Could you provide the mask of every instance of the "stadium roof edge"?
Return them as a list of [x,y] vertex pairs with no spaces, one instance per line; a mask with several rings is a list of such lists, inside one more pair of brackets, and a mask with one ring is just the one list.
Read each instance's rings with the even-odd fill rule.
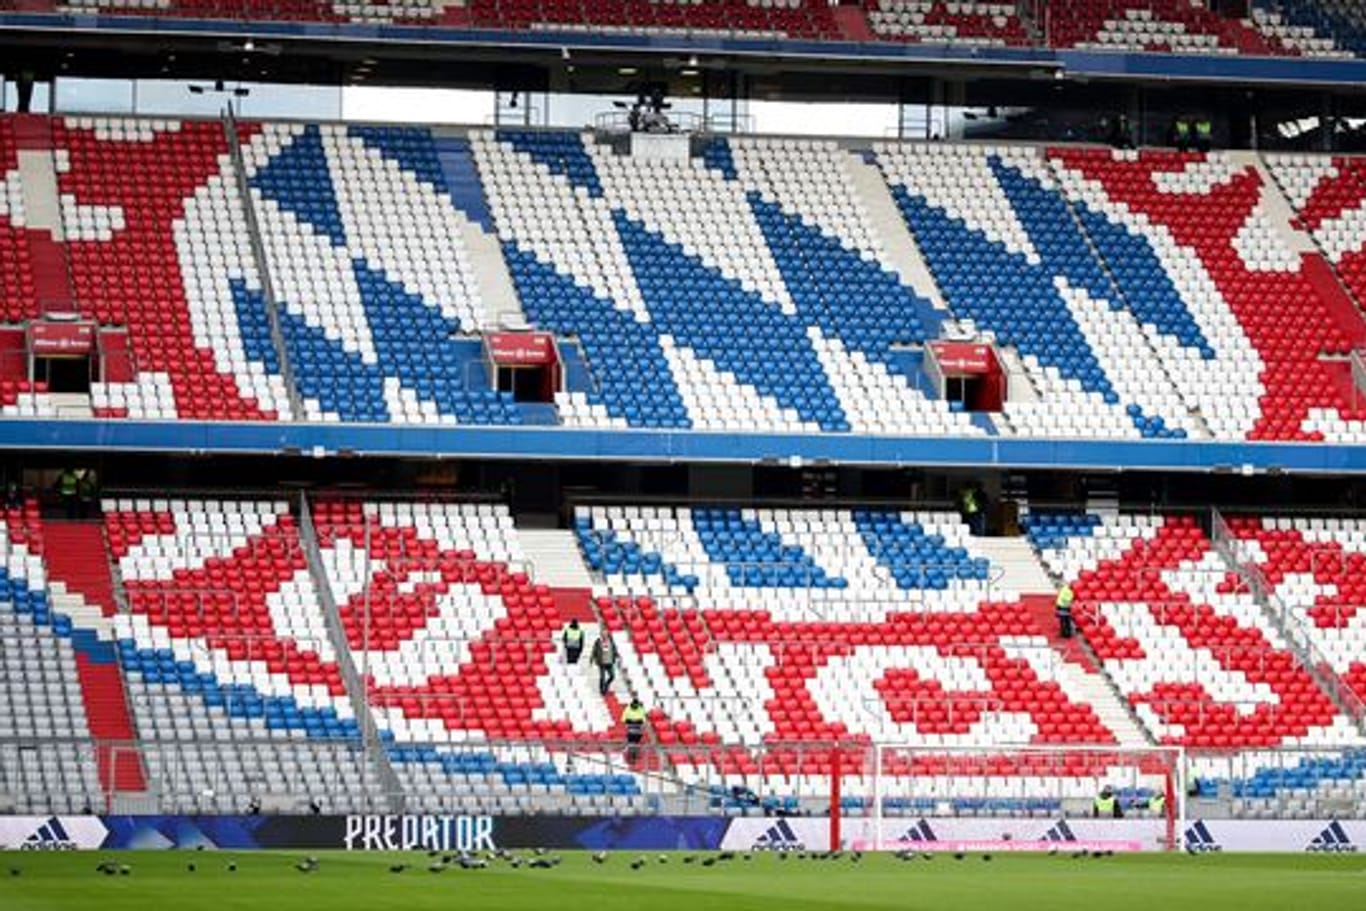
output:
[[864,43],[725,36],[536,30],[502,30],[414,26],[180,19],[145,16],[47,14],[0,12],[0,32],[71,33],[163,39],[274,38],[307,43],[425,48],[451,48],[519,50],[559,60],[562,48],[587,53],[638,55],[702,54],[737,61],[756,60],[812,65],[831,70],[876,66],[920,69],[1040,69],[1082,78],[1285,85],[1358,85],[1366,83],[1366,61],[1268,57],[1109,52],[1072,49],[932,46],[884,42]]

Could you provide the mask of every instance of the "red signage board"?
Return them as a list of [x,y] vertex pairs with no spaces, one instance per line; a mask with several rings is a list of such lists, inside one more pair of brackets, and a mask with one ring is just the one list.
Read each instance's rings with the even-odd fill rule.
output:
[[990,346],[983,344],[942,341],[934,341],[930,343],[941,371],[946,375],[979,375],[993,372],[995,359]]
[[89,322],[37,322],[30,324],[28,333],[30,350],[33,355],[41,356],[88,355],[92,350],[95,332],[94,324]]
[[500,366],[540,366],[555,363],[557,358],[552,336],[547,333],[520,333],[500,332],[487,335],[486,341],[492,362]]

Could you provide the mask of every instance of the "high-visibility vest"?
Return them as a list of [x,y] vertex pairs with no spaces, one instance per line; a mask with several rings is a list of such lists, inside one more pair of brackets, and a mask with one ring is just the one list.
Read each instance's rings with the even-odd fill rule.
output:
[[1149,810],[1155,812],[1164,812],[1166,800],[1164,794],[1156,793],[1149,798],[1148,805]]
[[564,642],[568,645],[577,646],[582,644],[584,632],[581,628],[569,627],[564,632]]
[[66,471],[59,478],[58,486],[59,492],[62,496],[73,496],[77,494],[79,485],[79,480],[74,472]]
[[643,732],[643,728],[647,717],[647,714],[643,707],[633,707],[628,705],[622,715],[622,720],[629,734],[634,734]]
[[1190,136],[1190,124],[1184,120],[1178,120],[1175,125],[1177,136],[1182,138]]
[[1064,585],[1057,593],[1055,605],[1059,610],[1066,610],[1070,609],[1075,597],[1070,585]]
[[978,505],[975,491],[970,488],[963,490],[962,497],[962,507],[964,512],[968,514],[975,514],[978,510]]
[[1116,804],[1116,798],[1113,796],[1108,797],[1098,796],[1094,799],[1093,806],[1098,816],[1113,816]]
[[1202,138],[1209,138],[1212,134],[1212,123],[1208,120],[1201,120],[1196,123],[1195,127],[1197,135]]

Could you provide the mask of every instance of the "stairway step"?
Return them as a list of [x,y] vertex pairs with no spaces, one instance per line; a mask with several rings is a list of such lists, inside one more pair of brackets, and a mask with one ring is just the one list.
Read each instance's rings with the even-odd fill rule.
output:
[[46,556],[50,579],[64,584],[68,592],[81,596],[90,604],[98,607],[108,618],[117,613],[113,583],[101,521],[95,520],[85,521],[45,523]]

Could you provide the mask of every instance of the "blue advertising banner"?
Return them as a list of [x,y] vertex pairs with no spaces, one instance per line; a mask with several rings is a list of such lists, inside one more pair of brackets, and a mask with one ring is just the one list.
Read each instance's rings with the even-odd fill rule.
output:
[[438,815],[369,815],[339,816],[52,816],[0,817],[0,850],[187,850],[204,849],[249,850],[266,849],[388,851],[476,851],[537,848],[599,850],[713,850],[721,847],[731,820],[719,817],[601,817]]

